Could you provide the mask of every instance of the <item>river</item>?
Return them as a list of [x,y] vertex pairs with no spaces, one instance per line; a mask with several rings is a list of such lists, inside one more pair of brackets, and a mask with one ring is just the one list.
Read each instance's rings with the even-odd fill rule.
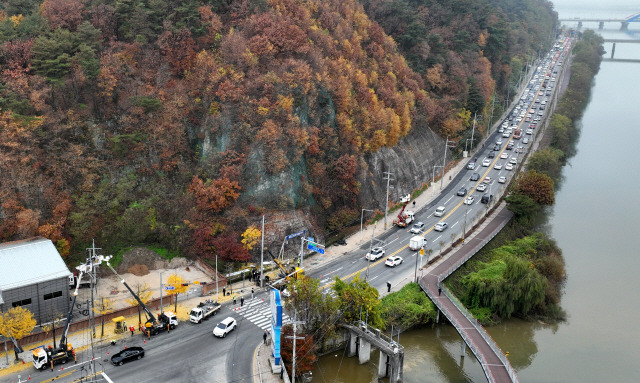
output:
[[[640,378],[640,332],[638,328],[640,313],[637,294],[640,289],[640,257],[635,240],[639,232],[640,203],[636,200],[640,182],[632,154],[640,148],[639,118],[634,113],[640,99],[640,63],[603,62],[591,93],[591,100],[585,112],[576,154],[563,170],[564,180],[556,195],[556,203],[550,211],[547,229],[563,251],[568,276],[561,304],[569,316],[566,322],[554,325],[511,320],[487,329],[503,350],[507,352],[521,382],[555,382],[572,383],[595,382],[638,382]],[[433,328],[416,329],[400,334],[400,342],[405,347],[404,382],[486,382],[482,368],[467,348],[465,358],[460,358],[461,338],[452,326],[440,325]],[[375,382],[377,352],[373,353],[369,364],[359,365],[356,358],[346,358],[341,351],[322,357],[314,370],[314,382],[335,382],[352,383]],[[627,0],[555,0],[555,5],[560,17],[622,17],[640,12],[639,2]],[[618,32],[619,24],[610,24],[600,33],[606,38],[640,38],[640,25],[631,25],[628,33]],[[640,59],[640,44],[617,44],[615,58]],[[611,51],[610,43],[605,49]]]

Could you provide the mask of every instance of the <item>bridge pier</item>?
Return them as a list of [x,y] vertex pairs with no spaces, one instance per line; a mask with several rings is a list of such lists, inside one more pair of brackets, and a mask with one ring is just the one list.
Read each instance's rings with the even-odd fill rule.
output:
[[357,351],[357,342],[358,338],[354,333],[350,333],[350,336],[347,355],[348,357],[352,357],[356,355]]
[[466,349],[466,343],[463,338],[463,340],[461,342],[461,357],[464,358]]
[[371,351],[372,346],[379,349],[380,353],[378,360],[378,366],[377,373],[379,378],[389,376],[389,383],[397,383],[402,381],[403,374],[404,348],[392,339],[383,334],[377,329],[368,327],[365,323],[361,322],[359,326],[344,325],[342,326],[350,331],[350,337],[348,346],[348,356],[357,354],[359,363],[363,364],[370,361]]
[[621,27],[620,30],[622,31],[626,31],[628,30],[629,22],[625,22],[627,21],[621,23]]
[[359,345],[358,350],[358,354],[359,364],[363,364],[368,362],[370,359],[371,348],[371,344],[362,337],[358,337]]
[[603,30],[604,28],[604,22],[600,21],[602,22],[599,22],[599,30]]
[[579,21],[578,24],[578,29],[581,29],[583,25],[582,21]]

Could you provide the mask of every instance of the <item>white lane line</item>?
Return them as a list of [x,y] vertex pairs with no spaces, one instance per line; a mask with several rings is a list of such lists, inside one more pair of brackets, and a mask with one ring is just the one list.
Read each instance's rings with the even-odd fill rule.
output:
[[378,275],[374,277],[369,280],[372,281],[376,279],[376,277],[377,279],[379,275]]
[[438,236],[438,237],[433,240],[436,241],[442,237],[442,235]]
[[456,221],[456,223],[455,223],[451,226],[452,228],[456,226],[459,222],[460,221]]
[[445,205],[451,200],[454,196],[451,196],[445,203]]
[[323,284],[329,281],[330,279],[331,278],[327,278],[322,280],[321,279],[320,283]]

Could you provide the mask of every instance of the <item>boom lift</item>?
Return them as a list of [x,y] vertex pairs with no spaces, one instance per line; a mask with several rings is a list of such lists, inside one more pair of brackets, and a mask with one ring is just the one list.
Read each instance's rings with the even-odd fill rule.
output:
[[408,194],[402,197],[401,201],[403,205],[397,217],[393,222],[394,225],[404,228],[414,220],[414,211],[404,211],[410,200],[412,195]]
[[[288,282],[294,280],[301,280],[305,278],[304,272],[303,268],[292,266],[288,269],[272,253],[269,249],[266,249],[267,252],[271,257],[276,264],[281,270],[279,277],[280,279],[274,282],[271,286],[276,286],[281,282],[286,280]],[[284,284],[276,288],[283,290],[287,287]]]
[[[66,323],[57,347],[55,344],[46,348],[43,346],[32,350],[33,358],[33,364],[35,368],[43,370],[50,366],[52,370],[54,364],[64,364],[72,359],[77,362],[75,351],[70,343],[66,342],[72,316],[73,309],[75,306],[79,287],[83,284],[82,279],[83,274],[89,273],[93,267],[97,266],[103,261],[103,256],[88,258],[86,263],[75,267],[78,271],[77,276],[76,285],[71,305],[66,318]],[[93,282],[89,280],[89,285]]]
[[166,311],[162,313],[156,318],[146,305],[141,300],[124,280],[109,263],[110,256],[106,261],[107,265],[111,270],[120,280],[143,309],[147,317],[147,321],[145,324],[144,332],[146,336],[155,335],[165,331],[173,330],[178,324],[177,316],[172,311]]

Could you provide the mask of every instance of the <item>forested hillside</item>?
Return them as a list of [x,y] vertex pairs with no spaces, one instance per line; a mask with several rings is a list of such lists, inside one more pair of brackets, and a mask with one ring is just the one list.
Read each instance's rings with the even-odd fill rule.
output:
[[[208,256],[216,254],[227,260],[247,260],[252,254],[242,242],[245,231],[264,211],[303,209],[320,233],[329,221],[335,227],[359,214],[360,157],[393,146],[413,129],[428,129],[460,140],[471,123],[472,112],[487,110],[494,88],[501,93],[550,31],[554,18],[546,1],[363,1],[364,5],[355,0],[244,0],[180,1],[158,0],[3,0],[0,18],[0,239],[4,241],[39,235],[52,239],[63,255],[78,254],[92,238],[111,251],[133,244],[154,245],[185,254]],[[521,14],[505,7],[524,5],[528,11]],[[521,28],[528,21],[536,27]]]

